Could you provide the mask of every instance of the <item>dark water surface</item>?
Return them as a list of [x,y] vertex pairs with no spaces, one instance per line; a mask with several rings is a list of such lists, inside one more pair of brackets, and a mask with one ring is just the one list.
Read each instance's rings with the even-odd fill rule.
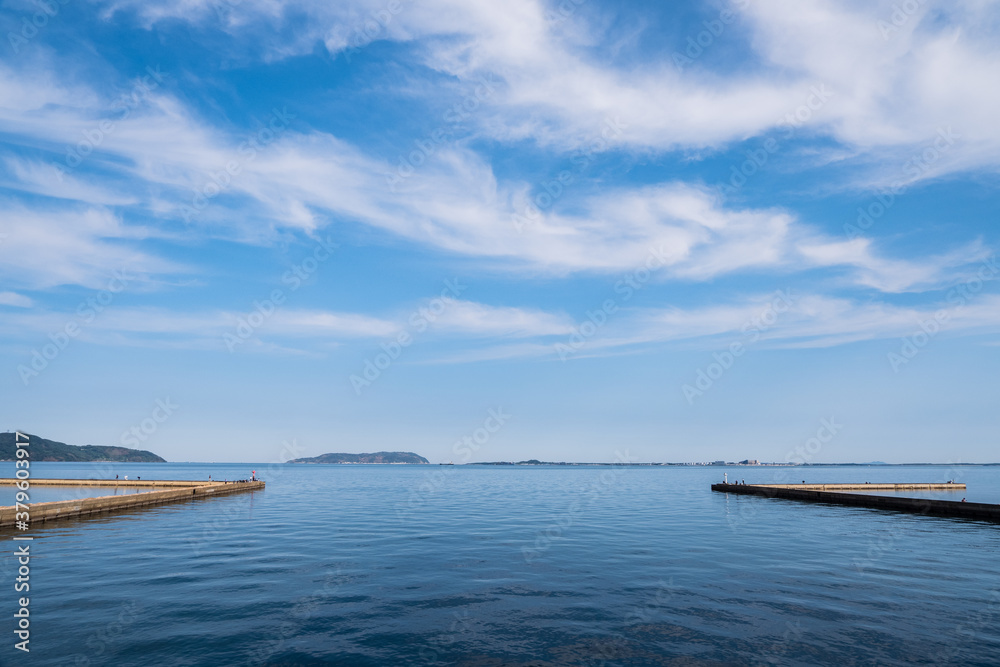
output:
[[[116,464],[110,473],[164,479],[240,478],[255,467],[268,483],[267,490],[34,527],[30,578],[31,654],[13,650],[16,575],[14,532],[0,533],[0,610],[4,616],[0,664],[7,665],[573,665],[809,665],[1000,664],[1000,525],[710,492],[709,485],[723,476],[720,467],[251,466],[246,464]],[[963,481],[969,501],[1000,502],[1000,467],[724,469],[746,482]],[[96,465],[42,463],[31,466],[34,477],[91,477]],[[2,504],[12,504],[13,487],[0,487]],[[0,476],[12,476],[13,463],[1,463]]]

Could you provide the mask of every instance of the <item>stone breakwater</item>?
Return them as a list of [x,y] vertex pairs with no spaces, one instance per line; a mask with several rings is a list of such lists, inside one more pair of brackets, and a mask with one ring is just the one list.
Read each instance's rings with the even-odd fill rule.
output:
[[1000,505],[994,504],[874,495],[859,493],[849,493],[841,491],[902,490],[959,490],[967,488],[965,484],[947,483],[935,484],[909,483],[893,484],[819,484],[773,485],[714,484],[710,487],[714,491],[811,502],[816,502],[899,511],[928,515],[991,521],[1000,523]]
[[[149,491],[124,495],[112,495],[62,501],[29,504],[31,525],[60,519],[84,517],[168,503],[265,489],[264,481],[242,481],[208,482],[185,480],[139,480],[45,479],[31,478],[30,483],[32,487],[41,486],[133,488],[146,487]],[[0,511],[0,528],[14,526],[17,506],[1,506]],[[19,480],[11,478],[0,478],[0,486],[12,486]]]

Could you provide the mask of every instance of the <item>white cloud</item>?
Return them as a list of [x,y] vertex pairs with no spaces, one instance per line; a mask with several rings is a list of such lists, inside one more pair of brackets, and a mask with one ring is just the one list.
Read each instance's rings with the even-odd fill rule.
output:
[[798,246],[798,251],[814,265],[819,267],[852,266],[856,268],[854,279],[858,284],[885,292],[919,291],[937,288],[959,281],[966,275],[965,267],[984,260],[992,254],[978,242],[939,256],[923,258],[919,261],[909,261],[880,257],[874,252],[871,239],[857,238],[849,241],[805,242]]
[[517,338],[547,336],[568,334],[572,330],[573,322],[568,316],[548,313],[537,309],[527,309],[511,307],[497,307],[474,302],[455,300],[448,300],[445,304],[441,315],[435,318],[432,326],[435,330],[471,336],[492,336]]
[[[412,335],[507,339],[562,335],[570,332],[572,323],[566,315],[548,313],[537,309],[497,306],[456,299],[430,299],[420,302],[416,309],[385,317],[323,310],[264,306],[259,310],[251,307],[246,311],[180,311],[151,307],[106,307],[91,321],[84,321],[79,314],[39,310],[28,313],[11,313],[3,318],[2,326],[7,335],[28,338],[64,330],[67,323],[73,321],[80,326],[79,340],[103,344],[167,347],[224,348],[224,336],[229,335],[264,346],[271,351],[317,352],[332,344],[354,341],[377,341],[396,337],[404,331]],[[27,306],[32,303],[17,293],[0,293],[0,304]],[[415,314],[421,322],[418,329],[412,320]],[[295,348],[285,346],[294,340]]]
[[105,186],[87,182],[70,173],[60,170],[55,164],[10,157],[5,160],[6,164],[11,176],[7,181],[0,184],[27,192],[46,196],[102,206],[125,206],[139,203],[138,197],[124,195]]
[[[739,46],[743,40],[752,57],[727,69],[710,70],[698,59],[681,72],[673,65],[671,53],[626,64],[596,60],[592,54],[608,39],[594,5],[573,13],[566,21],[551,21],[557,4],[538,0],[512,0],[499,5],[488,0],[436,0],[403,4],[400,13],[375,21],[387,5],[383,0],[357,0],[335,4],[244,2],[219,23],[210,3],[116,2],[115,7],[131,7],[152,22],[167,17],[216,25],[237,36],[267,34],[262,43],[272,58],[307,52],[320,40],[334,51],[385,39],[412,42],[430,67],[472,83],[485,72],[500,76],[506,84],[490,103],[497,111],[484,117],[484,128],[503,139],[529,138],[568,149],[590,143],[608,117],[619,117],[629,126],[620,143],[639,149],[671,150],[721,146],[769,131],[806,103],[813,86],[825,86],[835,94],[809,120],[810,129],[835,140],[881,165],[905,162],[907,152],[934,140],[939,128],[952,126],[962,141],[919,175],[922,179],[969,168],[998,166],[1000,131],[992,112],[1000,106],[1000,91],[982,82],[1000,79],[996,4],[973,0],[930,0],[918,4],[916,12],[899,14],[898,4],[887,0],[871,3],[818,0],[807,5],[791,0],[747,3],[734,23],[706,49]],[[284,21],[309,15],[308,30],[279,31]],[[695,23],[692,36],[704,27]]]
[[[641,351],[652,346],[711,351],[726,350],[735,341],[759,349],[826,348],[858,342],[908,337],[926,330],[935,330],[934,335],[943,337],[984,333],[1000,333],[1000,295],[989,295],[917,307],[903,307],[874,301],[866,303],[849,299],[782,291],[780,298],[775,294],[750,297],[743,302],[694,308],[624,309],[610,316],[606,324],[587,338],[566,336],[551,340],[530,342],[516,345],[500,344],[457,353],[435,360],[446,363],[518,358],[581,358],[615,356]],[[555,347],[563,345],[562,353]]]
[[[739,270],[847,267],[854,283],[890,292],[927,288],[946,278],[948,270],[977,258],[976,248],[959,248],[948,257],[908,262],[883,258],[869,243],[844,243],[823,237],[785,210],[729,208],[703,188],[680,182],[592,191],[571,183],[573,210],[558,205],[537,214],[519,232],[511,217],[524,221],[537,186],[513,177],[499,179],[483,156],[460,146],[442,148],[396,187],[387,184],[397,167],[327,133],[286,131],[249,158],[238,150],[245,137],[212,128],[162,88],[144,94],[142,104],[105,134],[81,171],[59,178],[50,162],[8,158],[9,188],[83,203],[66,214],[84,218],[67,234],[58,234],[52,218],[57,208],[28,210],[24,204],[13,206],[15,239],[25,256],[47,260],[18,275],[39,287],[70,283],[95,285],[94,273],[124,260],[132,251],[121,241],[151,233],[126,223],[107,206],[174,221],[188,214],[197,198],[234,161],[238,170],[192,219],[195,234],[220,233],[241,241],[259,242],[283,228],[312,232],[334,220],[365,224],[448,253],[490,260],[489,268],[564,274],[583,271],[612,273],[633,270],[656,254],[663,276],[702,281]],[[874,19],[883,9],[836,5],[823,1],[793,12],[782,3],[749,9],[755,49],[766,67],[752,76],[679,72],[666,62],[648,62],[628,68],[593,62],[581,45],[600,43],[599,35],[582,30],[578,15],[563,25],[546,21],[547,5],[528,0],[504,4],[437,0],[428,5],[408,4],[376,37],[420,40],[430,65],[470,81],[484,72],[500,73],[506,82],[496,101],[504,122],[542,140],[570,146],[587,140],[609,114],[622,113],[630,125],[628,141],[644,150],[715,145],[764,131],[815,82],[829,80],[841,86],[821,127],[859,150],[908,148],[924,136],[922,102],[936,90],[910,62],[920,53],[944,49],[944,27],[924,26],[919,15],[911,18],[906,31],[882,41]],[[55,149],[56,156],[97,125],[113,101],[46,77],[26,100],[0,103],[0,126],[38,149]],[[224,29],[240,36],[259,22],[303,12],[314,16],[313,29],[329,34],[337,26],[361,25],[382,4],[366,2],[326,7],[246,1],[237,12],[224,11]],[[134,8],[152,22],[169,16],[205,22],[219,21],[216,4],[191,2],[173,7],[151,2]],[[957,43],[963,68],[992,49],[978,31]],[[0,68],[0,85],[11,91],[27,90],[31,72]],[[974,4],[962,3],[962,8],[942,13],[940,23],[965,25],[977,18]],[[831,43],[857,50],[846,67],[834,63]],[[140,254],[146,272],[170,270],[165,261]],[[817,38],[828,24],[847,30],[843,41]],[[970,90],[979,115],[994,93]],[[975,136],[991,145],[981,132],[998,132],[976,115]],[[43,243],[29,231],[35,221],[51,240]],[[928,81],[949,80],[946,72],[937,72]],[[883,63],[891,82],[872,63]],[[965,103],[949,103],[959,112]]]
[[0,63],[0,112],[31,112],[49,105],[58,106],[93,106],[99,98],[88,86],[69,83],[55,72],[65,73],[66,68],[57,66],[47,55],[37,56],[28,62],[26,57],[19,60],[17,68]]
[[[433,308],[433,300],[422,301],[417,308],[382,317],[314,309],[279,308],[259,321],[246,336],[238,333],[252,311],[180,311],[148,307],[110,307],[80,329],[79,339],[90,343],[180,349],[225,349],[224,336],[238,336],[246,343],[239,350],[270,353],[320,355],[346,343],[369,345],[395,338],[404,331],[429,342],[446,340],[456,351],[443,358],[416,360],[449,363],[518,358],[557,358],[556,343],[569,345],[583,328],[563,313],[450,299]],[[573,344],[572,358],[629,354],[653,346],[672,346],[684,349],[719,350],[737,341],[760,348],[833,347],[851,343],[911,336],[937,320],[941,337],[1000,332],[1000,295],[951,290],[938,301],[920,306],[903,306],[882,302],[839,298],[788,289],[779,293],[753,295],[732,302],[691,308],[619,308],[580,345]],[[7,312],[0,325],[6,338],[28,342],[65,328],[68,321],[79,321],[77,314],[39,310]],[[26,307],[33,305],[16,294],[1,293],[0,303]],[[414,329],[412,314],[419,314],[428,328]]]
[[4,305],[25,308],[29,308],[33,305],[33,301],[29,297],[13,292],[5,291],[0,293],[0,305]]
[[[119,123],[90,157],[106,167],[100,176],[57,176],[50,164],[8,159],[13,180],[26,191],[87,202],[139,200],[138,210],[177,220],[193,212],[193,225],[223,229],[236,240],[260,241],[278,227],[312,232],[333,218],[365,224],[443,251],[495,261],[495,267],[561,274],[583,271],[618,272],[632,270],[654,259],[663,276],[702,281],[739,270],[843,265],[857,267],[857,282],[888,291],[911,289],[925,283],[930,271],[899,260],[887,265],[866,244],[842,244],[822,239],[784,210],[729,209],[708,189],[678,182],[639,187],[617,187],[591,194],[582,183],[569,182],[561,186],[575,201],[574,213],[558,212],[559,206],[538,210],[531,198],[537,194],[529,182],[497,179],[490,165],[474,152],[456,147],[443,148],[406,178],[394,172],[396,166],[367,156],[354,146],[320,131],[304,134],[287,130],[249,155],[239,149],[245,137],[225,135],[198,122],[176,100],[152,93],[144,110]],[[13,125],[41,140],[70,140],[72,128],[93,125],[61,108],[56,112],[41,110],[14,116]],[[87,214],[117,238],[149,233],[124,224],[100,207]],[[110,171],[123,187],[112,196],[103,185]],[[51,276],[49,284],[81,278]],[[196,198],[196,194],[219,191],[216,197]],[[226,175],[226,164],[237,166],[234,174]],[[38,264],[51,274],[54,265]],[[94,224],[78,226],[77,235]],[[223,187],[214,187],[222,173]],[[146,264],[164,264],[147,257]]]
[[308,337],[331,336],[344,338],[367,337],[388,337],[398,332],[401,327],[398,323],[365,315],[308,310],[294,310],[278,309],[275,314],[272,321],[267,323],[261,330],[267,335],[284,335]]
[[79,285],[100,290],[106,287],[117,271],[125,270],[132,280],[147,281],[152,275],[179,272],[181,267],[138,249],[134,243],[151,235],[150,231],[139,227],[126,225],[107,209],[94,207],[51,207],[31,209],[21,204],[8,201],[0,203],[4,211],[3,231],[6,236],[3,240],[4,261],[0,265],[0,275],[7,284],[42,289],[63,285]]

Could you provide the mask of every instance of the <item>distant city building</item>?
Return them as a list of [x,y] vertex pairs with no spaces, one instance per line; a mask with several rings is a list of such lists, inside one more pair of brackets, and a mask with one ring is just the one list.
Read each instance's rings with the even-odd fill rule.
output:
[[760,465],[760,464],[759,460],[753,459],[748,459],[746,460],[740,461],[741,466],[742,465]]
[[726,465],[725,461],[721,460],[717,461],[713,461],[711,465]]

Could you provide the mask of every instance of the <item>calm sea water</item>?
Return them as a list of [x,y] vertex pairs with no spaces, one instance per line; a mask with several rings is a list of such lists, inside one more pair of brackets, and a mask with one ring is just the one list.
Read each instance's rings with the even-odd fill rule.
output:
[[[35,477],[84,477],[123,474],[165,479],[239,478],[255,467],[268,483],[267,490],[33,528],[31,570],[31,654],[14,651],[13,533],[0,533],[0,616],[5,617],[0,662],[5,665],[533,665],[809,665],[1000,664],[1000,525],[715,493],[708,486],[724,473],[750,481],[964,481],[969,501],[1000,502],[1000,468],[643,468],[400,466],[288,466],[201,464],[39,464],[31,467]],[[0,475],[11,476],[14,464],[2,463]]]

